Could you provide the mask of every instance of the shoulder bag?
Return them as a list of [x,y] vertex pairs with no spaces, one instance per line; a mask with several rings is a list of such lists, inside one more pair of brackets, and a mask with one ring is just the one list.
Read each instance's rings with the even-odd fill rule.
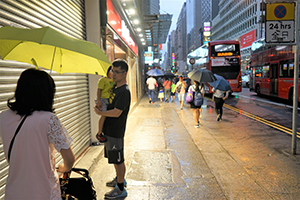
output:
[[14,141],[16,137],[16,135],[17,135],[25,120],[28,116],[29,115],[25,115],[24,117],[17,128],[13,137],[10,144],[8,154],[8,164],[10,160],[11,150],[12,152],[12,147],[14,143]]

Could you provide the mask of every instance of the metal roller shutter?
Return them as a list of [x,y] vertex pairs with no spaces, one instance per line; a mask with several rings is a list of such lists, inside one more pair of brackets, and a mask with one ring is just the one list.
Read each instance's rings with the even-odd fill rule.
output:
[[[0,26],[13,26],[27,28],[37,28],[45,26],[49,26],[65,34],[78,39],[86,39],[85,21],[84,4],[84,0],[71,0],[57,1],[41,0],[37,1],[33,0],[0,0]],[[72,148],[76,156],[80,155],[90,144],[90,120],[88,82],[88,77],[84,74],[66,74],[60,75],[52,71],[52,76],[56,83],[55,110],[57,115],[70,134],[73,140]],[[14,93],[17,81],[22,71],[33,66],[28,64],[18,62],[6,61],[0,59],[0,112],[7,109],[6,103],[8,98],[12,97]],[[8,166],[4,156],[3,147],[0,142],[0,199],[4,198],[5,183],[8,171]],[[57,155],[57,163],[61,162],[61,157]]]

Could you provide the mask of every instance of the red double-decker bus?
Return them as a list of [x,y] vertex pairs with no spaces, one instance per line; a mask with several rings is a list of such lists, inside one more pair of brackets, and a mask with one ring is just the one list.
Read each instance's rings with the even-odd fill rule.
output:
[[241,73],[240,45],[239,41],[231,40],[224,40],[220,41],[211,41],[204,45],[200,47],[193,52],[188,55],[188,59],[193,57],[196,61],[193,67],[196,68],[205,68],[211,71],[215,74],[222,76],[229,82],[232,90],[232,92],[241,92],[242,88]]
[[217,74],[224,77],[230,84],[232,92],[241,92],[242,88],[241,73],[241,68],[240,49],[240,45],[239,41],[233,40],[225,40],[221,41],[212,41],[208,43],[209,55],[209,64],[208,69],[212,71],[215,74]]
[[[278,97],[284,99],[286,99],[292,102],[293,96],[294,65],[294,54],[293,49],[291,45],[282,46],[270,45],[266,45],[264,38],[252,43],[251,50],[251,56],[250,60],[251,74],[250,89],[255,91],[258,95],[262,94],[268,96]],[[298,101],[300,100],[298,97]]]

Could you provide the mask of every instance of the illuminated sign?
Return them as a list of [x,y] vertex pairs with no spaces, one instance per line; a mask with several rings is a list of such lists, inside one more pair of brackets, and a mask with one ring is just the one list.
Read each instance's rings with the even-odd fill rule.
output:
[[175,64],[175,53],[172,53],[172,66],[176,65]]
[[217,56],[231,56],[234,54],[231,52],[220,52],[222,53],[217,53]]
[[144,53],[145,59],[145,63],[148,64],[153,64],[153,51],[147,51]]
[[210,32],[203,32],[203,35],[206,36],[210,36]]
[[131,36],[129,31],[123,20],[121,20],[121,18],[118,12],[113,5],[111,0],[108,0],[107,3],[107,19],[108,23],[113,30],[115,30],[115,31],[136,55],[138,55],[138,47],[135,43]]
[[209,32],[211,29],[211,27],[207,26],[209,27],[205,27],[203,28],[204,32]]

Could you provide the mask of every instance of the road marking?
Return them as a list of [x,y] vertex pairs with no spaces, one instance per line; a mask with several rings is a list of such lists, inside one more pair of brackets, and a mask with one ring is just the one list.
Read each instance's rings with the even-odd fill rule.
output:
[[[255,120],[259,122],[269,126],[286,133],[290,135],[292,135],[292,129],[290,129],[281,125],[275,123],[264,119],[250,113],[246,112],[242,110],[231,106],[226,104],[224,104],[224,108],[225,107],[240,114]],[[297,133],[297,137],[300,138],[300,134],[298,131]]]

